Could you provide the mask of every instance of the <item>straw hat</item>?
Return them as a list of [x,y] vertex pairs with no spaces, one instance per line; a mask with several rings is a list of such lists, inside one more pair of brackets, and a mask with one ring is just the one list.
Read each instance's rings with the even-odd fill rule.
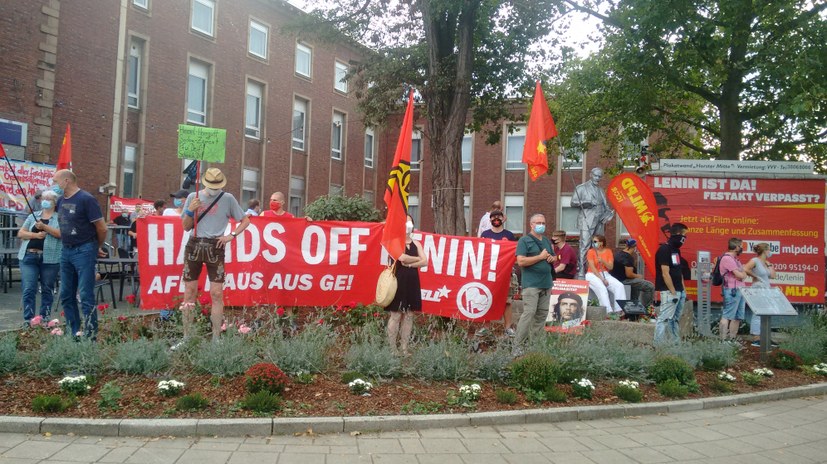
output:
[[226,178],[220,169],[216,168],[209,168],[204,175],[201,180],[203,185],[208,188],[216,189],[220,189],[224,187],[227,182]]

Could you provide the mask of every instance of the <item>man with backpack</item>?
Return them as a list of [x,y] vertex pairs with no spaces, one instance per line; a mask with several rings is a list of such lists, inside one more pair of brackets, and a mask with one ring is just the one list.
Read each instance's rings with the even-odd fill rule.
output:
[[665,343],[665,337],[667,330],[675,342],[680,341],[680,337],[678,327],[686,296],[682,269],[680,249],[685,241],[688,227],[680,223],[675,223],[670,226],[670,236],[667,242],[661,245],[656,253],[656,276],[655,289],[659,294],[661,304],[658,311],[653,344],[658,345]]
[[739,289],[744,288],[747,275],[738,257],[743,252],[742,240],[734,237],[728,240],[728,251],[719,260],[717,266],[723,279],[722,293],[723,297],[723,303],[722,316],[719,327],[721,339],[735,341],[741,322],[745,316],[745,300]]

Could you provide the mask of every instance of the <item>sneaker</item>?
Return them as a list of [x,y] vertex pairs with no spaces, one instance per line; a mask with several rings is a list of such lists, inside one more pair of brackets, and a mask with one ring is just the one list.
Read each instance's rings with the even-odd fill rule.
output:
[[751,342],[751,346],[754,347],[760,347],[760,342],[759,340],[755,340]]
[[510,328],[505,329],[505,335],[509,337],[513,337],[516,335],[516,331],[512,328],[508,327]]
[[184,347],[186,343],[186,339],[183,339],[178,342],[174,344],[170,347],[170,351],[174,352],[174,351],[178,350],[183,347]]

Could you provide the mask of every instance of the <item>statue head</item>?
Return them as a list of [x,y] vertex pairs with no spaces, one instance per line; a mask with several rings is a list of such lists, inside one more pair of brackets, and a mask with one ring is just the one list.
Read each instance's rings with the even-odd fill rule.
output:
[[603,171],[600,167],[596,167],[591,170],[591,176],[590,174],[591,181],[595,186],[600,184],[599,183],[603,176]]

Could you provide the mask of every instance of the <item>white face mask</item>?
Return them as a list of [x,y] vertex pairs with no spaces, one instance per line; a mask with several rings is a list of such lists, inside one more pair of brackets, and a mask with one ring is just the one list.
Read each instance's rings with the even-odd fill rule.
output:
[[411,234],[414,228],[414,226],[412,222],[406,222],[406,232],[407,234]]
[[216,189],[208,188],[206,189],[209,195],[214,196],[218,195],[220,191],[220,189]]
[[773,253],[771,251],[767,251],[766,253],[766,257],[768,258],[772,257]]

